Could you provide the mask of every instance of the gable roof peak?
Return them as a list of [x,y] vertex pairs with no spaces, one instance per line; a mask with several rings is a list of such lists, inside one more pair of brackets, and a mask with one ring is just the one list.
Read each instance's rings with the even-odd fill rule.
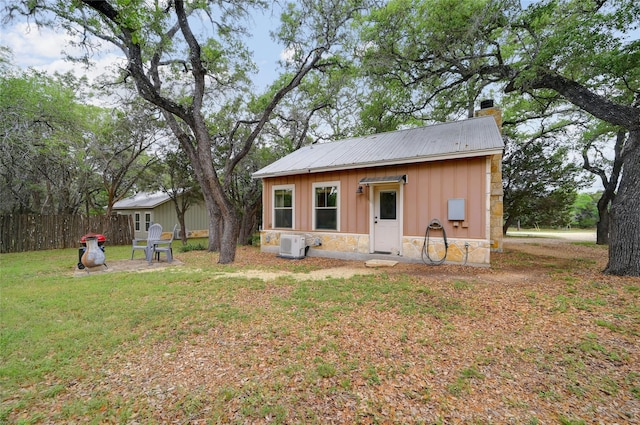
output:
[[374,134],[346,139],[339,141],[310,145],[297,150],[254,173],[253,178],[261,178],[308,173],[411,163],[489,155],[502,152],[504,145],[499,129],[493,117],[485,116],[458,121]]

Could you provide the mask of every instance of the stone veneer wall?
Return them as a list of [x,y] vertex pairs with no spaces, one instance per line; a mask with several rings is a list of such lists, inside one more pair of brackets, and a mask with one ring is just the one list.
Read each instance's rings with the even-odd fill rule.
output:
[[[373,254],[369,253],[369,236],[357,234],[323,233],[304,233],[261,230],[261,249],[266,252],[278,253],[281,234],[301,234],[305,236],[307,246],[311,246],[309,255],[347,259],[384,258],[410,262],[422,261],[422,250],[424,242],[424,237],[403,237],[403,256]],[[464,240],[448,239],[448,246],[446,263],[488,266],[490,263],[490,257],[491,245],[489,241],[479,240]],[[429,256],[436,261],[444,255],[444,241],[440,238],[429,238]]]
[[503,195],[502,172],[502,155],[493,155],[491,159],[490,216],[490,229],[491,247],[492,251],[503,252]]
[[[490,227],[491,249],[493,251],[502,252],[503,248],[503,197],[502,174],[502,155],[494,155],[491,159],[490,204]],[[502,113],[500,108],[493,106],[475,111],[475,116],[493,116],[500,131],[502,134]]]

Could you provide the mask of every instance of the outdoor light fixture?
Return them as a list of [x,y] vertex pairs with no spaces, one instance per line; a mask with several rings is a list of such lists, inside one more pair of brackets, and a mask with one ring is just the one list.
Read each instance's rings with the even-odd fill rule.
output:
[[356,191],[356,194],[362,194],[363,192],[363,186],[361,185],[359,186],[358,187]]

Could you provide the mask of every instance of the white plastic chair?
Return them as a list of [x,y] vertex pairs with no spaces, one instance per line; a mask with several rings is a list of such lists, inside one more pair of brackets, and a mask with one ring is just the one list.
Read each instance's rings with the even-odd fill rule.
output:
[[152,258],[153,250],[153,242],[160,240],[162,232],[162,226],[156,222],[149,227],[148,234],[146,239],[132,239],[132,254],[131,258],[133,261],[134,255],[136,250],[143,250],[145,253],[145,259],[150,262]]
[[160,260],[160,253],[165,253],[169,263],[173,261],[172,250],[172,242],[173,242],[178,224],[176,224],[173,229],[170,239],[161,239],[153,241],[152,252],[151,258],[149,261],[150,263],[155,256],[158,261]]

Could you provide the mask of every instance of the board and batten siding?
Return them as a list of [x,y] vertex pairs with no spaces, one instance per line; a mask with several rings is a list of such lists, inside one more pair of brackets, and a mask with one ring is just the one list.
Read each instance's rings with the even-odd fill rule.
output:
[[[168,201],[156,206],[155,208],[142,208],[122,210],[118,210],[117,214],[132,215],[137,212],[143,215],[147,212],[152,212],[152,221],[161,225],[164,232],[169,232],[173,229],[174,225],[179,224],[173,201]],[[188,209],[185,215],[185,224],[187,228],[187,232],[203,232],[208,231],[209,226],[208,213],[202,204],[195,204]],[[145,237],[146,231],[136,233],[136,237]]]
[[[479,157],[369,168],[264,178],[264,195],[263,224],[264,229],[273,229],[273,204],[272,189],[274,185],[295,185],[295,222],[292,231],[305,232],[312,232],[312,210],[313,200],[312,187],[313,183],[340,181],[340,229],[335,233],[368,234],[370,223],[370,197],[373,193],[372,188],[364,186],[363,194],[356,194],[361,178],[407,175],[407,182],[403,188],[403,236],[423,236],[430,221],[437,218],[444,226],[448,237],[480,239],[486,238],[488,198],[487,191],[487,157]],[[465,198],[465,223],[454,227],[452,222],[447,220],[448,200],[454,198]]]

